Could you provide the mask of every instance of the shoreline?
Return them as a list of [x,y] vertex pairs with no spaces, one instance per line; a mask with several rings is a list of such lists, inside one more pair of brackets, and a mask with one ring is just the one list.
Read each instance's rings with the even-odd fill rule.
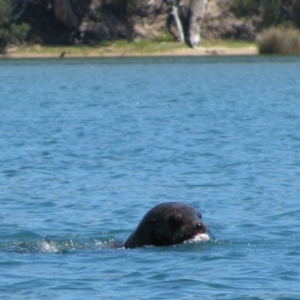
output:
[[194,56],[192,57],[201,56],[248,56],[259,55],[256,45],[250,46],[233,47],[219,46],[201,46],[196,48],[180,47],[168,49],[154,49],[145,47],[144,49],[140,50],[125,47],[121,48],[109,47],[90,48],[86,47],[82,48],[78,47],[65,47],[61,46],[57,47],[46,48],[36,45],[36,46],[20,50],[16,50],[14,49],[4,54],[0,55],[1,59],[21,59],[56,58],[107,58],[130,57],[173,57]]

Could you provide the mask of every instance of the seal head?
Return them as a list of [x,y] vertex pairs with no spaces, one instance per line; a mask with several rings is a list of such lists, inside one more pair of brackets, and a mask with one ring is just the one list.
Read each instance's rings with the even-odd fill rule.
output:
[[192,207],[183,203],[175,202],[169,202],[160,204],[151,209],[144,217],[134,232],[126,241],[124,245],[125,248],[133,248],[146,245],[163,246],[178,244],[190,240],[202,234],[206,233],[206,227],[202,220],[201,214]]

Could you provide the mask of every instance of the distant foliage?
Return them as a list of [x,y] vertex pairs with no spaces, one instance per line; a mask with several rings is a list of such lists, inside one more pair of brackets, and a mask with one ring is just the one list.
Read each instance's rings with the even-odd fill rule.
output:
[[295,25],[300,26],[300,0],[230,0],[230,10],[238,17],[242,17],[251,18],[254,16],[260,16],[262,19],[263,25],[267,27],[291,23]]
[[230,1],[231,11],[238,17],[251,17],[254,15],[258,14],[259,8],[259,1],[247,0],[232,0]]
[[13,9],[11,5],[9,0],[0,0],[0,51],[4,51],[7,45],[11,43],[17,43],[22,42],[25,38],[29,30],[30,29],[28,24],[16,24],[13,20]]
[[0,0],[0,24],[1,28],[3,26],[10,21],[10,16],[12,13],[12,8],[10,4],[7,0]]
[[262,2],[261,7],[262,5],[262,10],[264,22],[267,25],[271,25],[280,23],[280,22],[284,17],[282,14],[283,0],[267,0],[263,1]]

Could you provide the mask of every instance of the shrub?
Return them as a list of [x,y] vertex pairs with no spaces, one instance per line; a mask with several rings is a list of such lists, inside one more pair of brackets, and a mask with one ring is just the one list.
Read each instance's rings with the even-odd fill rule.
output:
[[257,40],[260,54],[300,54],[300,31],[295,29],[270,28],[266,30],[261,33]]
[[22,42],[25,38],[30,28],[28,24],[17,24],[13,22],[13,10],[9,0],[0,0],[0,52],[4,51],[8,44],[13,43],[17,43]]

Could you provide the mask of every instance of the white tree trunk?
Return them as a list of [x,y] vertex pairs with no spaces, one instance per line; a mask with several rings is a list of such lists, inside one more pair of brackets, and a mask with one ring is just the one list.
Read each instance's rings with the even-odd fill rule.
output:
[[179,35],[179,41],[180,43],[184,43],[185,39],[183,30],[182,26],[181,21],[178,14],[178,7],[176,5],[172,5],[172,9],[171,14],[173,15],[174,19]]
[[189,30],[188,28],[189,35],[188,37],[190,46],[194,48],[198,46],[200,42],[201,39],[200,34],[200,28],[201,22],[204,16],[208,0],[192,0],[190,1],[190,5],[189,12],[190,12],[189,17]]

